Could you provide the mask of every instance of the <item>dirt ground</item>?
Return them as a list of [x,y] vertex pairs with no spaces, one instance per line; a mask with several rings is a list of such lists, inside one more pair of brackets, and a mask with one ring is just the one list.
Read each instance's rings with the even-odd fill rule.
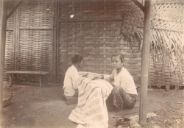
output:
[[[3,109],[3,127],[6,128],[74,128],[77,126],[68,120],[68,116],[75,105],[68,106],[65,102],[63,98],[63,92],[61,86],[55,86],[43,87],[41,88],[37,86],[14,85],[12,89],[13,91],[13,97],[11,105],[8,106]],[[163,128],[182,128],[184,125],[184,89],[178,90],[174,90],[166,91],[162,89],[149,89],[148,94],[148,103],[147,112],[156,114],[154,117],[148,119],[148,123],[147,128]],[[114,112],[109,112],[109,128],[114,128],[117,121],[126,117],[134,116],[138,116],[139,104],[139,99],[134,109],[128,111]],[[117,128],[126,128],[122,126]]]

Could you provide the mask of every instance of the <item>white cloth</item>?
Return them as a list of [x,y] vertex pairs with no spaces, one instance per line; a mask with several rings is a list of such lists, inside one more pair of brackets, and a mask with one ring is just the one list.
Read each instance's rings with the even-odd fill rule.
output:
[[114,84],[115,86],[123,88],[125,92],[130,93],[128,94],[133,94],[137,95],[136,85],[135,84],[134,80],[132,76],[128,71],[128,70],[124,68],[123,67],[119,73],[116,72],[118,71],[114,70],[112,74],[113,74],[114,80]]
[[76,91],[78,85],[77,83],[80,76],[79,77],[79,73],[77,69],[73,64],[72,66],[70,66],[67,70],[65,74],[64,83],[63,90],[64,88],[64,95],[67,96],[74,96],[75,92],[75,89]]
[[107,98],[110,94],[112,90],[112,86],[107,81],[98,79],[99,80],[91,80],[87,78],[84,78],[78,87],[79,94],[78,99],[78,103],[75,109],[73,110],[72,111],[69,117],[70,120],[78,124],[77,128],[108,128],[108,114],[106,104],[106,100]]

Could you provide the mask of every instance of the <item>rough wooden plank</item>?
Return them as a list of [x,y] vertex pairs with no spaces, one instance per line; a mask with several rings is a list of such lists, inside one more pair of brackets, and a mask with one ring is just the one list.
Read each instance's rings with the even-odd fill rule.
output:
[[35,74],[42,75],[47,75],[49,73],[45,71],[6,71],[7,74],[31,74],[35,75],[33,74],[37,75]]
[[2,113],[3,97],[3,85],[4,69],[4,62],[5,48],[5,44],[6,30],[5,32],[6,28],[6,11],[5,4],[4,0],[0,0],[0,128],[2,125]]

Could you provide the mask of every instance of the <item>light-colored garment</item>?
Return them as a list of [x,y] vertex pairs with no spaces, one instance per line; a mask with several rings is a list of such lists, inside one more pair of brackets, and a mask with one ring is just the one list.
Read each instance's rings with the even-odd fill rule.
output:
[[78,97],[78,103],[75,109],[73,110],[72,111],[69,117],[70,120],[78,124],[77,128],[108,128],[108,114],[106,104],[106,100],[107,98],[110,94],[112,90],[112,86],[107,81],[98,79],[99,80],[92,80],[87,78],[83,78],[81,81],[81,82],[78,87],[79,94]]
[[67,96],[74,96],[75,92],[75,89],[76,91],[78,85],[77,83],[80,76],[79,75],[77,68],[73,65],[71,66],[67,69],[67,70],[65,74],[64,83],[63,90],[64,88],[64,95]]
[[114,80],[114,84],[115,86],[123,88],[123,89],[126,93],[138,95],[137,94],[136,86],[134,80],[132,76],[128,71],[126,68],[122,68],[120,72],[118,74],[116,70],[114,70],[112,74],[113,74]]

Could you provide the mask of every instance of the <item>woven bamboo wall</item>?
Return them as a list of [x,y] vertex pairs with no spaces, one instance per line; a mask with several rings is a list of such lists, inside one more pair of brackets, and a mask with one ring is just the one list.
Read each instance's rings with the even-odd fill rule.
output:
[[[138,85],[140,84],[141,56],[141,49],[143,21],[143,12],[133,3],[129,0],[97,0],[99,1],[91,0],[60,0],[59,17],[56,18],[59,20],[59,38],[56,46],[59,46],[55,49],[53,48],[55,36],[53,34],[54,23],[53,4],[54,1],[49,2],[44,0],[35,1],[31,1],[23,2],[19,8],[13,14],[8,20],[7,24],[6,57],[6,70],[46,70],[51,72],[53,64],[52,60],[56,57],[57,77],[61,83],[61,81],[67,68],[70,63],[70,58],[73,54],[78,53],[82,54],[84,57],[84,70],[100,73],[109,73],[112,69],[110,62],[112,54],[124,53],[126,61],[125,65],[134,77],[135,80]],[[166,1],[162,0],[154,5],[154,13],[152,23],[153,44],[160,44],[167,43],[175,41],[180,44],[184,44],[183,39],[184,35],[183,32],[183,18],[181,18],[183,13],[183,5],[180,0],[170,1],[171,0]],[[164,85],[179,85],[183,80],[184,65],[182,68],[182,73],[180,68],[176,68],[173,70],[171,65],[166,60],[170,61],[171,58],[162,53],[156,54],[153,51],[150,57],[150,66],[149,85],[163,86]],[[56,56],[53,56],[53,52],[56,52]],[[156,55],[158,59],[154,59]],[[166,53],[168,56],[170,53]],[[176,11],[179,13],[174,13]]]
[[[76,1],[68,0],[66,1],[61,1],[60,16],[60,41],[59,54],[60,72],[59,76],[63,76],[66,69],[69,65],[71,56],[76,53],[81,53],[84,57],[84,65],[83,70],[88,71],[100,73],[110,73],[112,69],[111,64],[111,56],[114,54],[118,54],[123,53],[126,60],[125,65],[133,75],[135,80],[138,85],[140,81],[140,68],[141,62],[140,47],[141,38],[142,38],[140,26],[142,26],[142,13],[137,6],[134,5],[131,1],[127,0],[122,1],[120,0],[102,0],[98,1],[88,0],[78,0]],[[73,14],[75,16],[72,18],[69,16]],[[137,21],[136,25],[134,21]]]
[[[8,20],[7,27],[6,53],[5,61],[6,65],[6,70],[19,70],[42,71],[49,71],[49,73],[51,69],[52,55],[53,33],[53,7],[52,2],[49,2],[45,0],[33,0],[29,1],[25,1],[21,3],[21,4],[13,14]],[[24,81],[33,81],[36,79],[35,78],[32,80],[30,76],[26,78],[24,77],[19,77]]]
[[153,42],[151,55],[150,62],[151,62],[150,67],[150,86],[159,86],[157,87],[166,86],[181,86],[183,85],[184,77],[184,66],[183,68],[184,59],[181,58],[184,54],[184,39],[183,41],[184,35],[184,6],[183,1],[177,0],[170,0],[166,1],[162,0],[156,2],[153,7],[154,13],[153,11],[152,28],[152,32]]
[[5,48],[6,46],[5,55],[5,69],[8,70],[13,70],[15,67],[15,48],[14,44],[15,45],[14,39],[13,35],[14,37],[14,28],[13,30],[14,24],[14,19],[15,15],[14,14],[8,19],[7,24],[6,39],[6,44]]

